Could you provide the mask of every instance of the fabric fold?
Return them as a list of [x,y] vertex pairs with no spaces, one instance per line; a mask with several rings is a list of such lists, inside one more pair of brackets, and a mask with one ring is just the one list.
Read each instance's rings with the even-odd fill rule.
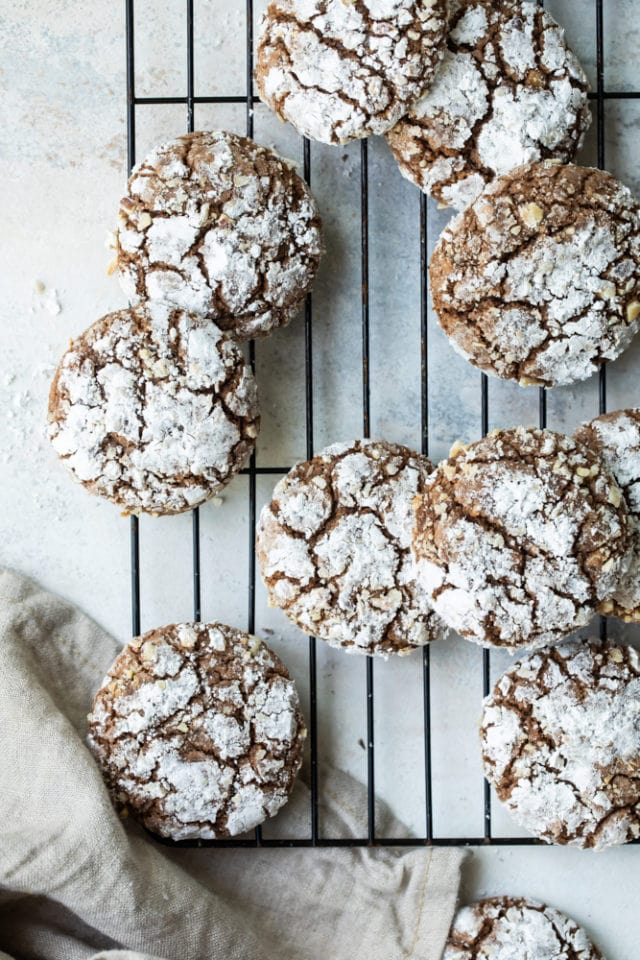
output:
[[[170,957],[182,960],[326,960],[439,960],[455,908],[463,852],[456,849],[331,848],[189,849],[162,846],[133,823],[121,822],[111,804],[99,771],[85,745],[86,717],[94,692],[119,649],[117,642],[71,605],[15,573],[0,571],[0,753],[4,770],[0,795],[0,948],[15,958],[141,960]],[[353,835],[361,826],[366,807],[366,790],[342,772],[322,768],[322,828],[325,836]],[[309,789],[300,781],[287,808],[287,830],[294,836],[309,836]],[[376,812],[380,830],[395,836],[406,832],[380,804]]]

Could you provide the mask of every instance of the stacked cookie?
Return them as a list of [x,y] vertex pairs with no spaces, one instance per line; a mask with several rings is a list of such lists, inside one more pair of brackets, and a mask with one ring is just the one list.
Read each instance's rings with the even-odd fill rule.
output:
[[289,322],[312,284],[321,256],[321,228],[317,207],[304,181],[279,156],[247,139],[221,131],[188,134],[157,147],[134,169],[121,204],[115,267],[133,306],[102,317],[70,345],[59,366],[50,391],[49,430],[53,446],[77,479],[90,490],[113,501],[126,513],[171,514],[194,508],[214,495],[244,464],[254,448],[260,422],[254,375],[236,341],[264,336]]

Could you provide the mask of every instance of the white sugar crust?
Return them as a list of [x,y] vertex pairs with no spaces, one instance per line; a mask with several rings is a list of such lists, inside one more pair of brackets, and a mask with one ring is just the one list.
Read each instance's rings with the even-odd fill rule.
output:
[[447,19],[447,0],[365,0],[355,3],[338,0],[273,0],[259,26],[256,76],[260,98],[304,135],[326,143],[343,143],[357,138],[384,133],[400,119],[409,104],[421,94],[431,81],[443,54]]
[[640,835],[640,659],[634,648],[604,646],[600,641],[579,639],[535,653],[516,664],[504,674],[485,703],[481,725],[484,771],[518,824],[545,841],[599,849],[629,841]]
[[591,621],[600,600],[610,596],[630,560],[627,513],[619,487],[594,454],[567,437],[548,431],[518,429],[499,432],[458,451],[456,456],[440,464],[427,481],[422,496],[416,499],[416,527],[414,541],[417,574],[435,609],[449,627],[482,645],[533,648],[557,641]]
[[445,204],[462,210],[496,177],[523,164],[552,157],[564,161],[571,160],[581,146],[591,121],[586,74],[565,42],[564,31],[547,12],[530,0],[450,0],[451,22],[447,53],[432,85],[387,136],[403,175]]
[[150,632],[132,641],[115,662],[97,694],[89,720],[89,745],[101,766],[116,803],[126,806],[153,831],[176,840],[232,836],[248,831],[276,812],[286,802],[301,761],[304,730],[296,688],[280,660],[258,639],[220,624],[182,623]]
[[605,172],[547,162],[522,166],[491,183],[472,205],[451,222],[438,241],[430,266],[433,301],[440,322],[457,352],[489,374],[517,381],[523,386],[563,386],[592,376],[606,360],[614,360],[627,348],[640,328],[640,207],[627,188]]
[[635,408],[606,414],[583,425],[576,433],[577,438],[588,444],[601,457],[622,490],[629,510],[629,522],[632,540],[632,555],[628,570],[621,578],[612,597],[603,603],[601,611],[632,621],[640,621],[640,409]]
[[256,380],[237,345],[210,321],[155,303],[110,314],[98,321],[73,342],[61,360],[51,390],[49,409],[49,435],[54,448],[76,479],[92,491],[118,504],[125,512],[174,513],[193,508],[210,497],[234,476],[253,450],[259,426]]
[[311,460],[296,467],[276,485],[271,503],[264,507],[258,522],[257,554],[272,604],[283,608],[288,617],[302,629],[350,652],[384,656],[408,653],[443,634],[443,626],[433,612],[423,588],[417,583],[410,548],[412,529],[412,502],[432,468],[428,460],[403,447],[374,440],[359,440],[352,444],[334,444]]
[[536,901],[522,898],[498,897],[478,901],[457,911],[442,960],[602,960],[601,954],[591,943],[584,929],[559,911]]
[[212,318],[222,328],[243,339],[263,336],[290,322],[316,274],[321,252],[321,226],[316,204],[308,188],[286,160],[250,140],[223,131],[196,132],[156,146],[132,171],[126,197],[121,201],[118,235],[118,266],[121,285],[132,302],[155,300]]

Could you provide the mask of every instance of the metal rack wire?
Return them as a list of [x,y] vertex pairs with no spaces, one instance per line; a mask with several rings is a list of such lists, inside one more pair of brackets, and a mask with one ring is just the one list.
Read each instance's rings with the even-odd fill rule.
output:
[[[434,836],[431,760],[431,679],[429,646],[422,649],[422,688],[424,731],[424,833],[419,837],[393,838],[377,835],[375,817],[374,658],[365,657],[367,752],[367,836],[345,839],[320,836],[318,810],[319,798],[316,639],[308,637],[308,657],[310,698],[309,718],[310,770],[310,837],[266,840],[258,826],[252,839],[184,842],[179,846],[263,847],[289,847],[534,845],[540,841],[526,837],[496,837],[492,835],[490,787],[486,779],[483,784],[484,827],[482,836],[460,837]],[[253,0],[245,0],[246,92],[244,96],[195,96],[194,50],[195,0],[186,0],[186,92],[185,96],[138,97],[135,90],[134,0],[125,0],[126,28],[127,134],[129,172],[136,161],[136,108],[151,105],[183,105],[186,109],[186,132],[194,129],[194,107],[199,104],[244,104],[246,109],[246,136],[253,137],[255,97],[253,93]],[[369,232],[368,145],[365,139],[360,143],[360,216],[362,436],[370,436]],[[428,399],[428,235],[427,198],[419,195],[421,378],[421,450],[429,454]],[[640,99],[640,91],[611,92],[604,89],[604,0],[593,0],[596,30],[596,89],[590,95],[596,106],[597,162],[601,169],[605,164],[605,103],[610,100]],[[256,513],[256,477],[261,474],[283,475],[289,467],[257,467],[254,453],[247,468],[249,492],[249,552],[247,630],[255,630],[255,600],[256,570],[254,544]],[[309,458],[314,454],[313,367],[312,346],[312,295],[307,296],[304,311],[306,453]],[[130,518],[131,590],[132,634],[140,634],[140,534],[138,517]],[[200,518],[197,507],[192,513],[193,614],[197,621],[201,618]],[[479,406],[481,435],[486,435],[489,427],[489,395],[487,375],[480,374]],[[491,655],[484,649],[482,661],[483,694],[489,694],[491,683]],[[607,411],[606,366],[599,373],[599,413]],[[303,140],[303,176],[310,183],[312,146],[308,139]],[[539,388],[539,426],[547,426],[547,392]],[[249,344],[249,361],[255,370],[255,348],[253,342]],[[606,637],[606,620],[601,618],[601,636]]]

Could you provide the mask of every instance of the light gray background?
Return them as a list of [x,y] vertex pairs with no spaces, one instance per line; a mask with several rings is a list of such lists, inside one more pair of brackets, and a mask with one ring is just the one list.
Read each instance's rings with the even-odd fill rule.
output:
[[[129,522],[72,482],[45,440],[47,391],[56,361],[70,339],[106,311],[125,305],[116,279],[106,275],[112,254],[105,247],[126,177],[124,4],[29,0],[3,9],[1,22],[0,179],[3,187],[0,405],[5,416],[0,438],[3,502],[0,518],[1,561],[31,575],[77,603],[124,642],[129,635]],[[372,433],[416,446],[420,441],[419,199],[417,191],[400,177],[383,140],[369,144]],[[359,143],[337,148],[312,145],[312,183],[325,221],[327,252],[314,293],[314,405],[317,447],[361,433],[359,222]],[[631,847],[598,854],[553,848],[476,850],[465,872],[465,897],[507,892],[546,899],[585,923],[610,960],[637,959],[640,926],[636,892],[640,874],[640,849]],[[479,835],[482,830],[482,787],[475,731],[481,698],[480,649],[454,639],[432,648],[434,829],[438,835]],[[375,666],[377,788],[412,831],[423,832],[421,660],[418,656]],[[285,466],[304,457],[304,328],[300,320],[256,349],[264,419],[258,454],[260,465]],[[223,504],[202,509],[203,615],[243,627],[247,623],[248,483],[240,476],[223,494]],[[188,516],[141,520],[142,629],[191,616],[191,520]],[[321,755],[365,779],[367,759],[358,739],[366,739],[364,663],[318,645]],[[431,315],[429,327],[429,423],[431,457],[441,458],[455,439],[479,437],[479,375],[452,352]],[[186,30],[183,0],[137,0],[136,89],[140,96],[185,95]],[[244,3],[240,0],[196,0],[196,94],[245,94]],[[639,0],[605,0],[606,85],[609,90],[638,89],[637,58],[640,41]],[[607,167],[640,192],[640,103],[612,101],[606,109]],[[279,612],[267,609],[263,587],[257,584],[256,627],[284,655],[307,700],[307,643]],[[561,20],[595,84],[595,0],[560,0],[547,4]],[[490,381],[490,427],[537,423],[538,392]],[[597,412],[597,380],[549,394],[548,426],[567,430]],[[187,119],[184,106],[138,107],[138,157],[160,138],[182,133]],[[640,342],[609,369],[609,409],[639,403]],[[302,160],[301,139],[260,105],[255,112],[255,137],[291,158]],[[196,107],[196,124],[245,132],[245,106]],[[449,217],[429,202],[429,246]],[[495,835],[519,832],[494,804]],[[273,477],[258,480],[259,505],[269,498]],[[582,159],[595,159],[595,125]],[[266,830],[286,835],[286,814]],[[493,656],[494,673],[506,664],[505,657]]]

